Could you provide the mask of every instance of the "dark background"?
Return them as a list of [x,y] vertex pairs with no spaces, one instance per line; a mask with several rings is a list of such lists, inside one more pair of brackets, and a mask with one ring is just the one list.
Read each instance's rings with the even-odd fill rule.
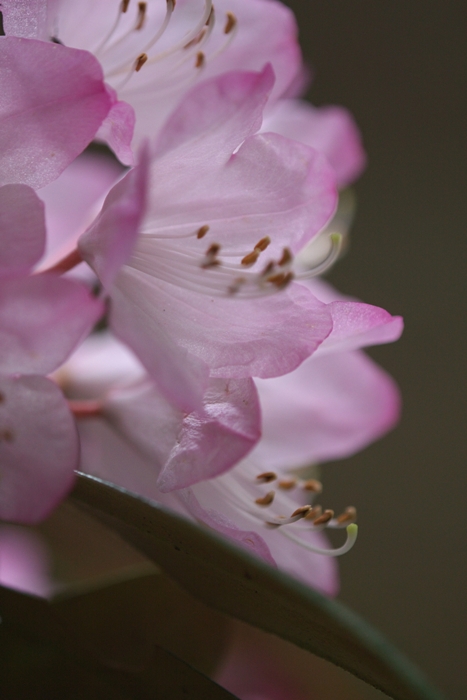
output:
[[349,254],[334,268],[329,278],[340,290],[404,316],[407,328],[400,342],[373,350],[372,354],[397,380],[403,393],[404,409],[401,424],[392,434],[353,458],[323,468],[327,500],[338,508],[351,503],[359,507],[360,537],[355,550],[341,560],[342,600],[378,627],[415,661],[451,699],[467,698],[467,535],[466,518],[467,473],[465,456],[467,392],[466,293],[466,147],[465,130],[467,5],[463,2],[360,0],[288,0],[298,17],[302,47],[316,74],[309,95],[315,104],[337,103],[349,107],[361,127],[370,165],[356,188],[358,209]]

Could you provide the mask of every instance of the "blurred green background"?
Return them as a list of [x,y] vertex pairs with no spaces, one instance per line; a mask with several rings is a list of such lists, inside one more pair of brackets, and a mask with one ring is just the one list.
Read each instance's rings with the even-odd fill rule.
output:
[[403,394],[404,408],[401,424],[392,434],[353,458],[323,468],[326,502],[337,508],[352,503],[359,509],[360,539],[352,553],[341,560],[342,599],[383,631],[431,676],[452,699],[467,698],[467,626],[466,581],[467,534],[465,508],[467,481],[465,459],[467,399],[466,272],[466,44],[467,8],[464,2],[413,0],[406,2],[358,0],[288,0],[299,20],[301,45],[315,77],[308,95],[315,104],[341,103],[352,111],[361,129],[369,158],[369,168],[357,186],[357,215],[351,236],[350,252],[334,269],[329,278],[340,290],[405,316],[405,335],[397,344],[375,349],[371,354],[397,379]]

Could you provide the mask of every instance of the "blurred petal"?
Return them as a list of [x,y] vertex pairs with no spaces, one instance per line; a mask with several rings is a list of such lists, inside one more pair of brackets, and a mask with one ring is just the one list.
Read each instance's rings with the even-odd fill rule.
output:
[[1,248],[0,269],[0,277],[4,274],[10,275],[25,274],[42,256],[45,246],[46,234],[44,214],[44,205],[32,189],[24,185],[6,185],[0,188],[0,244]]
[[115,91],[107,87],[112,98],[112,106],[107,116],[104,120],[96,135],[96,140],[101,140],[105,142],[123,164],[130,165],[134,165],[134,158],[131,146],[136,119],[133,107],[123,101],[118,101]]
[[0,519],[26,523],[35,523],[46,517],[71,488],[74,477],[74,469],[78,467],[79,450],[78,437],[74,421],[62,393],[54,383],[43,377],[36,376],[10,377],[0,376],[0,424],[1,428],[0,451]]
[[51,274],[41,274],[30,277],[3,282],[0,286],[0,368],[3,373],[47,374],[57,368],[86,336],[103,313],[103,303],[91,295],[86,287],[76,282],[64,279]]

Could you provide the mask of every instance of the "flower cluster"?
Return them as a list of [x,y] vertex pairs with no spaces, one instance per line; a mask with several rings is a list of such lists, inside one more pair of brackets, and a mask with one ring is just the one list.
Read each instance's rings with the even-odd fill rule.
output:
[[[341,237],[325,229],[336,210],[339,192],[363,170],[365,158],[356,127],[344,108],[315,108],[297,98],[305,79],[291,11],[273,0],[164,0],[82,0],[4,0],[1,4],[0,75],[0,519],[31,524],[45,518],[72,487],[75,469],[96,475],[140,493],[201,522],[330,595],[337,589],[334,555],[347,550],[354,540],[354,508],[336,516],[313,502],[323,487],[310,473],[310,465],[352,454],[391,428],[398,416],[398,393],[391,379],[360,351],[365,346],[393,341],[401,334],[402,321],[379,308],[342,297],[316,277],[338,256]],[[348,528],[347,542],[336,551],[329,548],[321,531],[327,527]],[[310,264],[309,243],[319,236],[328,248]],[[93,142],[107,146],[85,150]]]

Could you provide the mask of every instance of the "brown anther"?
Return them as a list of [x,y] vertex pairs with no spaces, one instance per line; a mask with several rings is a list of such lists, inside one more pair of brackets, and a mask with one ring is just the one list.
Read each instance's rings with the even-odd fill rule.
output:
[[267,281],[275,285],[279,289],[283,289],[293,280],[294,276],[292,272],[286,273],[288,274],[280,273],[267,278]]
[[264,251],[270,244],[271,242],[270,237],[266,236],[261,239],[258,242],[254,247],[254,250],[260,252]]
[[274,267],[274,262],[270,261],[265,267],[261,274],[262,277],[266,277],[268,275],[273,271]]
[[336,522],[340,525],[345,524],[349,524],[355,522],[357,518],[357,512],[355,507],[351,506],[345,508],[344,512],[336,518]]
[[328,524],[327,523],[334,517],[334,511],[328,509],[324,511],[322,515],[314,520],[314,524],[315,526]]
[[241,261],[242,266],[250,266],[254,264],[257,260],[259,256],[260,251],[255,250],[245,256],[244,257]]
[[256,476],[256,479],[264,483],[268,483],[277,479],[277,474],[271,471],[269,472],[265,472],[260,474]]
[[206,256],[208,257],[212,257],[216,255],[220,250],[220,245],[217,243],[212,243],[211,245],[206,252]]
[[235,15],[231,12],[227,12],[226,14],[227,20],[224,29],[224,34],[229,34],[235,27],[237,23],[237,19]]
[[291,517],[301,516],[302,517],[306,516],[311,509],[313,507],[310,505],[306,505],[298,508],[292,513]]
[[175,9],[176,4],[176,0],[167,0],[167,4],[170,5],[171,5],[173,11],[174,7]]
[[255,501],[255,503],[261,506],[266,506],[270,505],[273,501],[274,500],[275,492],[273,491],[269,491],[265,496],[257,498]]
[[310,491],[316,493],[321,493],[323,489],[322,483],[315,479],[309,479],[303,483],[303,488],[308,491]]
[[143,53],[137,57],[135,64],[135,72],[139,72],[143,65],[147,62],[148,58],[147,54]]
[[122,0],[121,5],[121,11],[122,13],[126,13],[128,9],[130,2],[130,0]]
[[197,234],[196,234],[198,239],[200,239],[204,237],[209,230],[209,226],[208,225],[204,225],[198,229]]
[[285,266],[290,263],[293,259],[292,253],[291,252],[289,248],[284,248],[283,251],[281,259],[278,261],[278,265],[281,266]]
[[0,434],[0,441],[8,442],[9,443],[13,442],[14,438],[14,435],[12,431],[8,429],[4,429]]
[[204,53],[200,51],[200,52],[197,53],[196,58],[195,64],[195,68],[202,68],[204,65],[205,61],[205,57]]
[[312,507],[311,509],[307,514],[305,517],[306,520],[310,520],[314,521],[322,515],[322,507],[319,505]]
[[145,21],[146,16],[147,4],[146,2],[138,2],[138,12],[137,23],[135,27],[135,30],[140,30],[143,28]]
[[284,479],[280,481],[279,480],[278,487],[284,490],[289,490],[295,487],[297,483],[295,479]]
[[3,403],[5,400],[5,396],[4,394],[0,392],[0,403]]

